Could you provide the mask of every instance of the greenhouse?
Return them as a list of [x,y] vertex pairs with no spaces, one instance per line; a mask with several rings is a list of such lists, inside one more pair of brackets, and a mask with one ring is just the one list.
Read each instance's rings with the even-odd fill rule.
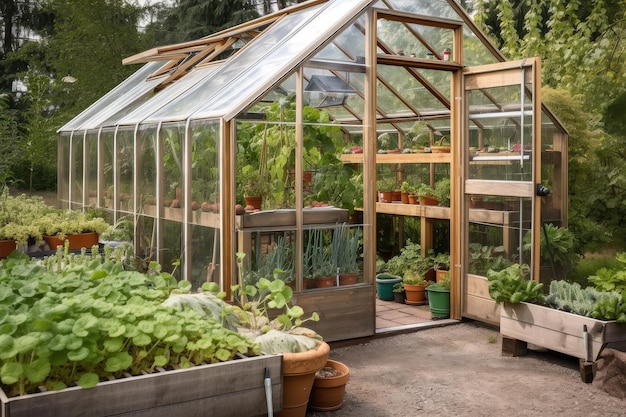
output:
[[[309,311],[318,311],[322,319],[313,326],[328,342],[376,334],[376,269],[410,242],[417,243],[424,257],[442,254],[450,268],[450,319],[466,317],[498,324],[500,307],[488,295],[486,271],[495,265],[528,264],[534,280],[550,280],[554,271],[542,267],[540,243],[543,224],[567,226],[567,133],[541,101],[541,60],[535,57],[508,63],[455,0],[311,0],[198,40],[151,49],[126,59],[125,65],[143,64],[134,74],[60,129],[58,143],[58,192],[62,206],[75,209],[99,208],[111,223],[132,218],[136,256],[155,261],[197,289],[206,281],[218,283],[227,293],[233,284],[246,284],[264,276],[281,279],[293,286],[295,301]],[[416,197],[438,196],[438,205],[410,204],[409,193]],[[358,273],[350,282],[343,274]],[[262,197],[260,204],[244,198]]]

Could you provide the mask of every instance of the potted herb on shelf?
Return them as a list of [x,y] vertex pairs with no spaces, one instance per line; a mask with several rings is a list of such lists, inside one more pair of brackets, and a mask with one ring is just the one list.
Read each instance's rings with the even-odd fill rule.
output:
[[403,181],[400,188],[401,194],[401,202],[404,204],[409,204],[409,195],[413,189],[407,181]]
[[416,195],[418,196],[420,205],[438,205],[438,201],[435,196],[436,194],[435,189],[426,184],[422,183],[416,189]]
[[[447,136],[443,135],[438,137],[438,139],[434,141],[433,145],[431,147],[431,152],[434,153],[449,153],[451,148],[450,147],[450,141]],[[435,132],[436,135],[439,132]]]
[[450,178],[443,178],[436,182],[433,195],[437,201],[440,206],[446,207],[450,207],[450,186],[451,188]]

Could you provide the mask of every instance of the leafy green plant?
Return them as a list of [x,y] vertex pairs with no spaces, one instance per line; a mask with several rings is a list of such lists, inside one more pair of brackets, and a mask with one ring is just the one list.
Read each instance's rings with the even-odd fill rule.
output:
[[[551,260],[556,265],[564,269],[566,272],[571,270],[576,264],[579,258],[574,249],[576,245],[576,240],[574,235],[566,228],[559,227],[552,224],[544,224],[540,236],[540,259],[543,264],[548,264]],[[531,232],[525,234],[523,241],[523,250],[528,252],[532,249]]]
[[600,291],[615,291],[619,293],[624,297],[626,297],[626,252],[616,254],[616,260],[622,265],[622,269],[615,269],[601,268],[597,270],[595,275],[588,277],[588,280]]
[[55,209],[45,204],[42,198],[38,197],[31,197],[23,194],[18,196],[13,197],[9,193],[8,187],[4,186],[0,192],[0,239],[4,239],[15,240],[18,246],[25,246],[30,239],[35,244],[43,243],[42,234],[36,222],[49,213],[54,211]]
[[543,284],[528,279],[530,272],[530,267],[525,264],[514,264],[500,271],[488,270],[487,275],[489,283],[489,294],[497,303],[508,302],[512,303],[527,302],[541,302],[545,299],[542,292]]
[[402,282],[398,282],[393,285],[393,290],[391,290],[395,293],[401,293],[405,291],[404,284],[404,282],[400,281]]
[[[314,348],[321,343],[322,338],[312,330],[302,327],[306,321],[319,321],[319,315],[315,312],[304,318],[304,311],[300,306],[290,305],[293,294],[293,290],[275,275],[271,279],[262,276],[255,285],[235,286],[231,287],[234,297],[235,304],[232,308],[224,309],[222,313],[226,316],[233,314],[237,319],[240,326],[237,331],[258,343],[261,347],[262,352],[269,354],[277,354],[287,352],[301,352]],[[239,267],[239,274],[243,273],[243,261],[245,257],[245,253],[237,253],[237,263]],[[202,289],[217,292],[217,285],[213,283],[205,283]],[[225,298],[225,292],[217,293],[218,298]]]
[[429,269],[433,268],[433,257],[434,253],[432,250],[428,250],[426,256],[422,256],[421,245],[407,240],[406,245],[401,250],[400,254],[393,257],[387,261],[386,268],[392,275],[403,276],[408,272],[415,272],[421,276],[425,276]]
[[359,273],[359,266],[360,228],[351,227],[345,223],[333,230],[332,251],[334,268],[339,270],[340,273]]
[[469,243],[469,267],[470,273],[485,276],[490,269],[497,271],[502,270],[511,265],[511,262],[503,256],[505,252],[504,246],[491,246],[483,245],[477,242]]
[[440,206],[449,207],[450,203],[450,178],[443,178],[435,183],[435,186],[433,196],[437,199]]
[[43,235],[55,236],[62,239],[68,235],[92,232],[100,234],[109,229],[109,225],[102,217],[94,217],[87,213],[76,210],[55,210],[38,219],[35,223],[39,228]]
[[218,322],[190,309],[178,309],[161,304],[173,293],[189,292],[190,284],[186,281],[177,282],[170,274],[161,272],[159,264],[151,263],[148,274],[123,270],[121,263],[91,255],[84,255],[86,259],[70,261],[64,259],[59,262],[60,269],[52,271],[25,255],[15,253],[0,263],[0,327],[0,379],[12,396],[34,392],[39,385],[55,391],[76,384],[84,388],[94,387],[101,379],[121,377],[126,373],[136,375],[162,367],[168,369],[175,367],[185,368],[198,364],[231,360],[237,353],[254,355],[260,353],[259,345],[244,336],[225,328]]
[[419,274],[415,271],[413,270],[409,270],[404,273],[403,280],[404,285],[427,285],[427,280],[426,282],[425,277]]

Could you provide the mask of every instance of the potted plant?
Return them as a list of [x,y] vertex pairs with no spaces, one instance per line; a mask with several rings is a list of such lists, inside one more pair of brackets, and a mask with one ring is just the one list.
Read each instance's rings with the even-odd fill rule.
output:
[[435,185],[433,197],[434,196],[440,206],[446,207],[450,207],[450,188],[451,184],[450,182],[450,178],[443,178],[436,182]]
[[436,282],[438,283],[442,281],[447,278],[449,279],[450,261],[450,254],[441,252],[437,254],[433,259],[433,267],[436,272]]
[[380,273],[376,275],[376,283],[377,297],[381,300],[390,301],[394,300],[394,292],[393,294],[394,285],[402,281],[402,277],[394,275],[387,273]]
[[396,181],[394,177],[392,177],[393,173],[384,173],[383,176],[377,179],[378,201],[382,203],[391,203],[393,200],[393,192],[396,188]]
[[425,292],[426,288],[429,284],[429,282],[425,280],[423,276],[420,276],[418,272],[414,270],[406,271],[403,279],[404,288],[406,296],[406,304],[411,305],[422,305],[426,303],[426,294]]
[[448,275],[447,275],[439,281],[435,283],[430,284],[426,289],[428,296],[429,309],[430,309],[432,318],[436,319],[441,318],[449,318],[450,314],[450,280]]
[[385,264],[385,268],[390,274],[398,276],[404,276],[408,272],[414,272],[428,280],[434,279],[434,276],[430,277],[429,275],[433,274],[433,259],[434,253],[432,249],[428,250],[425,256],[422,255],[422,249],[420,244],[407,240],[406,244],[401,250],[399,254],[389,259]]
[[401,194],[401,202],[404,204],[409,204],[409,195],[413,189],[407,181],[403,181],[400,188]]
[[395,301],[402,304],[406,304],[406,294],[403,282],[398,282],[393,285],[394,301]]
[[4,186],[0,194],[0,239],[2,247],[6,247],[6,252],[0,253],[0,258],[5,257],[18,247],[25,248],[29,243],[37,246],[43,243],[42,234],[36,225],[36,221],[48,213],[56,209],[46,205],[44,201],[39,197],[30,197],[23,194],[22,195],[13,197],[9,193],[8,187]]
[[438,201],[435,196],[436,193],[434,188],[426,184],[422,183],[417,187],[415,192],[419,199],[420,205],[438,205]]
[[[449,153],[451,148],[450,147],[450,141],[448,137],[444,135],[441,135],[434,141],[432,146],[431,147],[431,152],[434,153]],[[436,136],[439,132],[435,132]]]
[[[283,355],[283,411],[275,415],[286,417],[304,417],[316,372],[323,368],[327,362],[330,348],[315,331],[301,327],[305,322],[320,320],[316,312],[307,318],[303,318],[304,312],[300,306],[289,306],[294,292],[279,279],[260,278],[255,285],[233,286],[232,290],[235,297],[236,304],[232,311],[243,325],[240,331],[260,344],[262,352]],[[243,260],[246,254],[238,253],[237,258],[239,273],[243,273]],[[272,320],[270,313],[276,316]]]
[[344,363],[329,359],[324,367],[316,373],[309,400],[309,409],[316,411],[333,411],[342,407],[345,393],[345,387],[349,380],[349,369]]
[[321,229],[313,229],[308,232],[308,237],[304,253],[303,265],[305,265],[305,272],[304,276],[308,279],[313,279],[317,288],[322,288],[335,286],[337,278],[337,270],[333,260],[333,256],[332,249],[324,243],[324,231]]
[[69,241],[70,249],[90,248],[95,245],[98,245],[98,235],[104,232],[109,228],[109,224],[105,220],[90,213],[86,213],[78,210],[56,210],[45,215],[37,220],[36,224],[39,228],[49,248],[53,250],[59,246],[63,246],[65,239]]
[[339,285],[350,285],[356,283],[359,272],[359,267],[360,227],[352,228],[344,223],[339,227],[334,229],[332,245],[333,249],[333,262],[339,273]]

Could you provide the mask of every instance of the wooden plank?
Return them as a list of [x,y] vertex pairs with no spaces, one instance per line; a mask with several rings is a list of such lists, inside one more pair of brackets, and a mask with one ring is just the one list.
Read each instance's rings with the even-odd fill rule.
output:
[[[272,384],[274,409],[282,408],[282,355],[268,355],[196,367],[102,382],[92,389],[84,389],[73,387],[60,391],[53,391],[9,398],[3,395],[3,417],[53,417],[57,416],[74,417],[89,415],[107,416],[118,415],[146,415],[160,417],[175,415],[196,415],[186,411],[203,404],[219,407],[222,403],[231,404],[217,415],[239,417],[254,415],[265,409],[264,370],[269,367]],[[236,402],[226,401],[237,398]]]
[[493,300],[466,294],[463,294],[463,317],[474,319],[482,322],[496,326],[500,325],[500,304],[496,303]]
[[[586,324],[591,340],[591,358],[597,358],[602,347],[609,342],[620,343],[626,339],[626,325],[620,325],[614,322],[603,321],[529,303],[510,304],[506,303],[501,309],[500,330],[503,335],[515,338],[582,359],[586,358],[585,347],[583,337],[583,328]],[[608,341],[606,331],[607,327],[610,328]]]
[[309,290],[302,293],[294,293],[293,303],[299,305],[308,313],[315,311],[320,315],[320,322],[306,322],[306,326],[316,331],[328,342],[371,336],[375,334],[375,298],[373,284],[366,283],[349,286],[343,286],[331,288]]
[[487,278],[479,275],[468,274],[467,279],[466,290],[467,294],[477,297],[482,298],[493,301],[489,293],[489,284]]
[[[390,153],[384,154],[378,153],[376,156],[376,163],[386,164],[393,163],[451,163],[451,153],[409,153],[405,154],[401,153]],[[363,154],[342,154],[340,158],[343,163],[363,163]]]

